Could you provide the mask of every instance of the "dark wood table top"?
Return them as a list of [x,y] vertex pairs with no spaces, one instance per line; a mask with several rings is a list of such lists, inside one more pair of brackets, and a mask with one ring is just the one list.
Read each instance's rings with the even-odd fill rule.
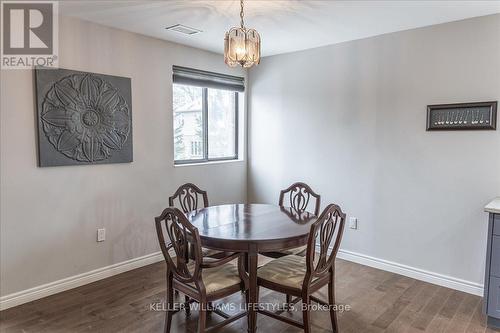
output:
[[275,205],[259,204],[227,204],[229,205],[212,206],[195,211],[187,215],[191,223],[198,228],[203,246],[226,250],[244,250],[247,243],[258,244],[259,250],[267,250],[272,251],[303,245],[307,242],[311,224],[317,219],[312,213],[306,212],[298,213],[289,208],[283,208]]

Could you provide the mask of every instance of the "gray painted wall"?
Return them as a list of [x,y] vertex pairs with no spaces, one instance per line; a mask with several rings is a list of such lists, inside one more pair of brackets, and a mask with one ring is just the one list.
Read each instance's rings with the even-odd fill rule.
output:
[[484,205],[500,194],[500,131],[458,132],[425,132],[427,104],[500,100],[500,14],[386,35],[262,59],[261,65],[250,71],[249,126],[249,202],[277,203],[279,190],[298,180],[308,182],[322,197],[323,207],[330,202],[339,203],[348,214],[359,218],[359,230],[347,229],[342,245],[343,249],[482,284],[486,243],[487,214],[483,212]]
[[[1,175],[0,284],[1,296],[158,251],[153,218],[167,206],[167,198],[180,183],[191,181],[208,190],[211,204],[246,201],[246,161],[203,166],[173,167],[171,68],[173,64],[245,76],[245,71],[227,69],[220,55],[76,20],[62,17],[60,21],[60,66],[64,68],[130,77],[132,84],[134,163],[43,168],[37,168],[33,73],[26,70],[1,71]],[[107,241],[96,243],[96,229],[100,227],[106,227]]]
[[[346,232],[343,245],[345,249],[482,284],[487,216],[481,211],[484,204],[500,193],[500,132],[425,133],[425,105],[434,103],[500,99],[500,15],[497,15],[387,35],[263,59],[261,65],[251,71],[250,157],[249,174],[245,162],[173,168],[171,69],[172,64],[242,75],[243,71],[227,69],[219,55],[89,23],[62,17],[60,23],[60,66],[66,68],[132,77],[134,162],[130,164],[37,168],[32,72],[14,70],[1,72],[0,153],[0,295],[5,295],[158,251],[152,218],[166,205],[167,196],[180,184],[188,180],[208,189],[212,204],[246,201],[247,183],[251,201],[277,203],[279,190],[295,180],[305,180],[323,195],[323,203],[338,202],[351,215],[360,218],[359,230]],[[97,227],[107,227],[107,241],[95,243]]]

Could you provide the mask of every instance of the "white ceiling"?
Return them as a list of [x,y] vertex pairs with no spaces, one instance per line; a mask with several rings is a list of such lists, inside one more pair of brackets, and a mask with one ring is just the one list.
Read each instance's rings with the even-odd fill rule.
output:
[[[261,35],[263,56],[295,51],[398,31],[496,13],[500,13],[500,1],[390,1],[365,1],[291,0],[246,0],[245,5],[245,26],[257,29]],[[223,53],[223,34],[231,27],[239,25],[239,0],[205,0],[175,1],[60,1],[60,13],[113,27],[216,52]],[[178,23],[202,30],[200,34],[189,36],[166,30],[164,28]]]

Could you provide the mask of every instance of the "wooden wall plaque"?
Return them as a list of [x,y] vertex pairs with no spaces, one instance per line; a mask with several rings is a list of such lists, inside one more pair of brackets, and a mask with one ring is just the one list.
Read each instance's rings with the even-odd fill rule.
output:
[[493,101],[489,102],[465,103],[450,104],[428,105],[427,110],[427,131],[438,130],[495,130],[497,121],[497,101]]

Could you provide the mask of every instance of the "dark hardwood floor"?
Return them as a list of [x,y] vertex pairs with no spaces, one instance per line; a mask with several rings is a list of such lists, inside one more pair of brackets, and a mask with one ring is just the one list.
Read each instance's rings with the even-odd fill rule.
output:
[[[337,260],[337,304],[349,305],[352,309],[339,314],[339,326],[342,333],[410,332],[484,333],[499,332],[486,328],[481,309],[483,300],[479,297],[437,286],[387,272],[341,260]],[[164,312],[150,309],[163,301],[165,286],[165,264],[161,262],[13,308],[0,312],[0,332],[162,332]],[[259,314],[258,319],[258,332],[289,333],[302,331]],[[197,332],[197,311],[193,310],[188,320],[182,312],[175,314],[172,327],[174,332]],[[331,332],[329,315],[327,311],[316,311],[312,313],[313,332]],[[284,296],[261,289],[261,301],[275,303],[284,301]],[[246,332],[246,319],[242,319],[225,328],[220,332]],[[238,307],[244,298],[238,293],[227,300]],[[300,320],[301,314],[296,310],[286,314]],[[209,324],[222,320],[215,314],[211,314]],[[318,295],[326,300],[327,290],[323,289]],[[240,309],[229,309],[231,313]]]

